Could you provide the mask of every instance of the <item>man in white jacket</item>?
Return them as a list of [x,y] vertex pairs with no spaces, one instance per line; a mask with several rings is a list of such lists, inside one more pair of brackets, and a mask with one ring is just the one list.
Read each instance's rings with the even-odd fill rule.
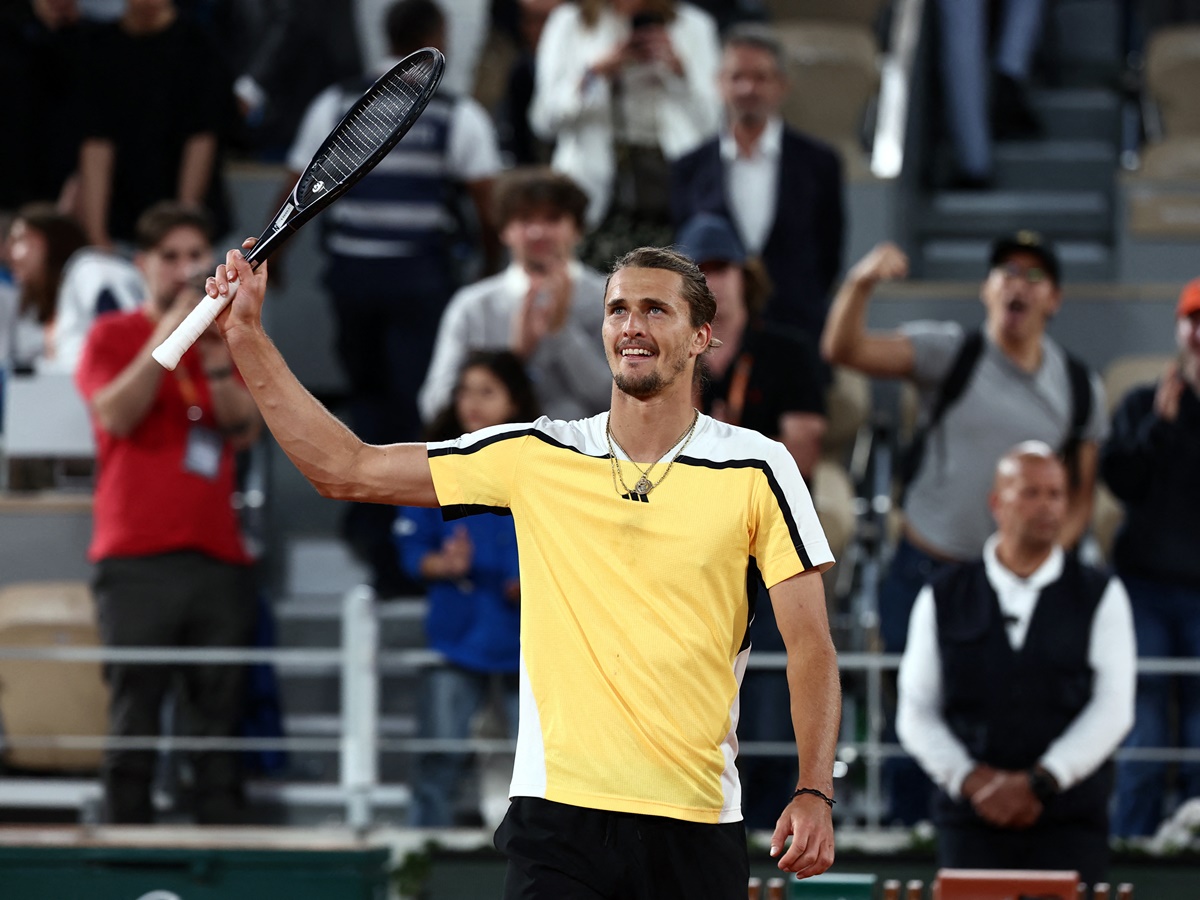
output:
[[684,2],[674,4],[672,16],[640,28],[642,0],[602,0],[598,2],[564,3],[550,14],[538,45],[535,88],[529,122],[539,138],[556,143],[551,166],[571,176],[589,194],[588,227],[598,226],[610,208],[617,168],[616,143],[658,148],[667,162],[682,156],[718,132],[721,106],[717,90],[720,48],[715,20],[705,11]]

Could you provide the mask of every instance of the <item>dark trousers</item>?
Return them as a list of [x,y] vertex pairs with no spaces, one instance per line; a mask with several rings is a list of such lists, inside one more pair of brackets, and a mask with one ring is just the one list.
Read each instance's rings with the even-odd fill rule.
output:
[[388,443],[419,440],[423,430],[415,398],[426,376],[441,316],[453,290],[444,259],[358,260],[332,256],[327,278],[336,322],[336,351],[349,384],[351,429],[367,443]]
[[504,900],[741,900],[746,896],[749,866],[744,823],[704,824],[654,816],[587,809],[530,797],[515,797],[495,837],[495,846],[508,857]]
[[[373,445],[421,440],[423,429],[416,398],[427,373],[441,315],[453,289],[445,260],[438,258],[369,260],[332,256],[327,277],[336,323],[336,351],[349,385],[348,409],[349,427],[364,441]],[[373,586],[382,597],[420,593],[420,585],[405,574],[398,563],[391,531],[396,510],[389,506],[374,504],[349,504],[343,523],[343,536],[357,556],[371,568]]]
[[[177,647],[246,646],[250,641],[257,612],[251,568],[220,562],[198,553],[182,552],[145,557],[108,559],[98,563],[94,585],[101,635],[108,647],[171,646]],[[174,684],[180,685],[181,734],[191,737],[229,737],[235,734],[242,713],[245,695],[244,667],[223,665],[143,665],[116,663],[104,668],[111,692],[109,731],[113,737],[159,736],[163,702]],[[103,774],[107,820],[114,823],[147,823],[153,820],[151,793],[156,757],[153,751],[109,749],[104,755]],[[195,784],[194,817],[201,824],[237,822],[242,804],[242,778],[237,753],[205,752],[192,755]]]

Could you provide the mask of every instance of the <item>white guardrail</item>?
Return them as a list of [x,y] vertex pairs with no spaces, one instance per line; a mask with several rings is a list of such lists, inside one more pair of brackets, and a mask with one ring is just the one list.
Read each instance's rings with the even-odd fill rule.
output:
[[[161,751],[259,751],[334,752],[339,754],[338,798],[344,804],[346,825],[361,830],[371,826],[374,801],[394,792],[394,786],[379,783],[378,757],[381,752],[511,752],[515,742],[507,739],[467,739],[383,738],[380,733],[379,688],[381,673],[410,672],[442,664],[441,654],[428,650],[381,650],[377,607],[371,588],[361,585],[342,597],[340,648],[124,648],[41,646],[0,646],[0,660],[34,660],[68,662],[120,662],[152,665],[209,664],[270,664],[282,670],[301,668],[307,672],[341,672],[340,734],[323,737],[240,738],[61,736],[4,736],[0,746],[81,749],[108,747]],[[869,828],[879,827],[884,810],[881,771],[884,759],[906,755],[899,744],[884,742],[884,676],[898,667],[901,657],[897,654],[841,653],[838,666],[843,676],[865,678],[865,726],[863,739],[839,742],[839,772],[844,775],[851,764],[861,760],[866,781],[854,814]],[[1118,750],[1118,759],[1200,762],[1200,748],[1139,748]],[[1200,659],[1159,658],[1138,660],[1138,672],[1200,676]],[[791,742],[741,742],[738,753],[749,756],[792,756],[797,751]],[[786,664],[785,653],[751,653],[749,668],[782,670]],[[20,805],[38,807],[36,791],[24,790]],[[52,786],[47,783],[47,797],[54,795]]]

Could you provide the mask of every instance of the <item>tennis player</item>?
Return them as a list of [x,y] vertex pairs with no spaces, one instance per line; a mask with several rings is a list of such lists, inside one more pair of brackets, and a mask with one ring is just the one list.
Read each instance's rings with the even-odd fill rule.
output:
[[240,280],[237,296],[218,321],[235,361],[281,447],[323,496],[400,505],[441,506],[447,518],[485,511],[513,514],[517,531],[522,585],[520,720],[509,812],[496,834],[496,845],[509,859],[505,898],[678,898],[724,900],[745,896],[749,868],[736,759],[739,686],[750,648],[746,637],[757,578],[765,581],[787,649],[791,707],[801,776],[795,796],[779,798],[783,810],[770,842],[780,869],[805,877],[825,871],[833,861],[832,772],[840,712],[839,679],[819,573],[833,561],[806,486],[784,445],[697,413],[691,401],[697,359],[712,345],[713,297],[696,265],[673,251],[642,247],[617,262],[607,284],[602,336],[614,381],[610,411],[588,419],[495,426],[442,444],[365,445],[303,389],[263,330],[260,312],[268,280],[266,264],[255,273],[235,249],[206,285],[213,297]]

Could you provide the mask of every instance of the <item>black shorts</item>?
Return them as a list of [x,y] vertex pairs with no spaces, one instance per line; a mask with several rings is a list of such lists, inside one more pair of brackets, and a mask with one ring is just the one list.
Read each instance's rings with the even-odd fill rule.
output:
[[508,857],[504,899],[509,900],[744,900],[750,871],[744,823],[702,824],[656,816],[604,811],[561,804],[539,798],[515,797],[495,836],[495,846]]

